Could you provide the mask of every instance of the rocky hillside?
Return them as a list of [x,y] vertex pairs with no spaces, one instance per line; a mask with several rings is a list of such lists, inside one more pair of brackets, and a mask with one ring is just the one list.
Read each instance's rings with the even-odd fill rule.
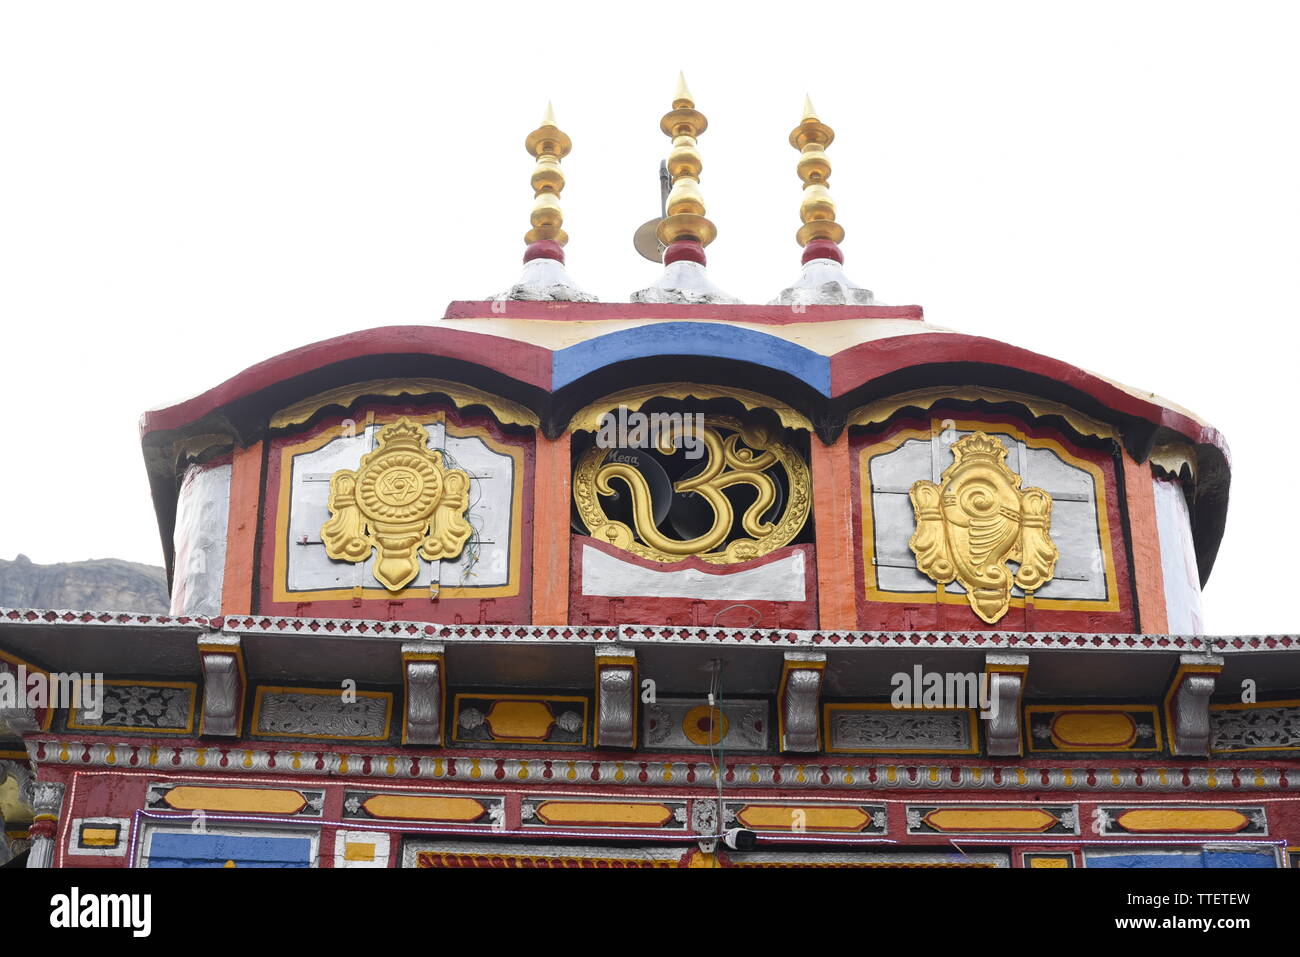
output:
[[104,559],[46,565],[35,564],[21,554],[13,561],[0,560],[0,607],[159,613],[167,613],[169,601],[164,568],[113,559]]

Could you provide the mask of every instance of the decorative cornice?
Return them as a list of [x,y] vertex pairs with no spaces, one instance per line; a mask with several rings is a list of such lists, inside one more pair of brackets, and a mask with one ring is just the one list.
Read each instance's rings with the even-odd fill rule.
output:
[[757,392],[733,387],[678,382],[640,386],[619,391],[590,403],[571,417],[568,426],[570,431],[598,431],[603,414],[623,406],[630,411],[637,411],[645,402],[662,398],[680,400],[691,398],[702,400],[725,398],[735,400],[748,410],[761,408],[773,411],[785,428],[815,431],[811,420],[801,412]]
[[487,408],[501,424],[540,427],[540,419],[537,413],[520,404],[464,384],[436,378],[412,378],[407,379],[373,380],[341,386],[301,400],[274,414],[269,422],[271,430],[281,430],[304,424],[319,411],[330,406],[337,406],[347,410],[361,397],[414,397],[437,394],[444,395],[458,408],[481,406]]
[[224,631],[233,635],[281,635],[308,634],[330,637],[494,643],[587,644],[614,642],[633,644],[743,645],[756,647],[821,649],[886,648],[1097,651],[1143,653],[1214,654],[1300,652],[1300,635],[1219,636],[1048,632],[876,632],[622,625],[618,626],[447,624],[361,619],[337,619],[258,615],[209,618],[120,613],[0,608],[0,626],[133,629],[150,628],[185,630],[192,633]]
[[1082,435],[1114,440],[1120,435],[1112,426],[1082,414],[1060,403],[1018,392],[978,386],[958,386],[960,387],[928,388],[887,396],[854,409],[847,415],[846,426],[868,426],[886,422],[901,409],[913,407],[925,410],[944,400],[997,403],[1014,403],[1026,409],[1033,418],[1055,416],[1062,419],[1076,432]]
[[[716,771],[710,762],[477,757],[465,751],[431,758],[402,752],[337,752],[286,748],[202,747],[88,741],[29,735],[27,744],[33,763],[48,767],[100,767],[132,772],[263,774],[269,773],[378,779],[459,781],[484,784],[577,785],[627,786],[636,788],[683,787],[712,788]],[[1037,767],[863,763],[855,764],[727,762],[724,783],[735,789],[834,790],[953,790],[1110,792],[1122,791],[1197,792],[1300,791],[1300,772],[1274,767],[1176,765],[1115,768],[1111,766]]]

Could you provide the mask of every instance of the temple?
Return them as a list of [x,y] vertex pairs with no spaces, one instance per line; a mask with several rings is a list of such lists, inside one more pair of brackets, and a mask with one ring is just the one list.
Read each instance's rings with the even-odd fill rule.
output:
[[102,675],[99,700],[0,694],[0,806],[8,817],[1,856],[35,867],[1298,867],[1300,854],[1300,636],[1206,636],[1199,602],[1225,527],[1231,464],[1223,437],[1189,410],[1023,347],[927,323],[919,306],[886,306],[847,276],[830,185],[833,132],[809,102],[794,132],[789,201],[800,210],[789,284],[764,305],[743,304],[711,282],[705,250],[717,234],[701,186],[706,119],[683,80],[665,117],[668,193],[652,237],[661,266],[626,302],[600,303],[568,273],[561,201],[570,142],[550,111],[526,140],[534,198],[519,280],[493,299],[454,302],[431,325],[370,328],[269,358],[190,400],[144,413],[140,434],[171,587],[170,615],[0,608],[0,674],[13,689]]

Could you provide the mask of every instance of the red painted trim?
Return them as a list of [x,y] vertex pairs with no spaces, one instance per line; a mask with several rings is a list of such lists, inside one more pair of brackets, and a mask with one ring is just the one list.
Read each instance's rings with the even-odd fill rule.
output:
[[[313,343],[258,363],[212,389],[176,405],[147,412],[141,417],[140,434],[180,428],[196,421],[212,411],[294,377],[337,362],[360,357],[393,354],[421,354],[456,359],[496,370],[526,384],[549,390],[551,383],[551,351],[507,338],[432,326],[390,326],[357,332]],[[484,303],[484,315],[491,316],[490,303]]]
[[886,338],[853,346],[831,357],[832,397],[843,395],[865,383],[904,369],[947,363],[981,363],[1036,374],[1087,394],[1109,409],[1168,427],[1200,443],[1216,446],[1230,460],[1227,443],[1218,431],[1177,411],[1137,397],[1098,376],[1064,362],[991,339],[955,333],[923,333]]
[[[345,359],[392,354],[424,354],[459,360],[497,371],[518,381],[549,391],[552,379],[552,351],[506,337],[461,331],[449,326],[393,326],[362,331],[314,343],[259,363],[196,397],[170,407],[146,412],[141,419],[141,434],[181,428],[226,405],[284,381]],[[1069,364],[988,338],[939,332],[891,337],[854,346],[831,357],[832,396],[841,396],[873,379],[920,365],[948,363],[982,363],[1035,374],[1073,388],[1097,400],[1103,407],[1168,427],[1200,443],[1213,445],[1229,457],[1228,445],[1219,432],[1175,410],[1134,396],[1101,378]],[[920,306],[807,306],[797,313],[791,307],[735,305],[647,305],[634,303],[601,303],[485,301],[450,303],[445,318],[501,318],[582,321],[652,318],[681,321],[724,321],[779,325],[850,319],[922,319]]]
[[691,241],[675,242],[668,246],[663,255],[663,263],[667,265],[677,261],[691,261],[702,265],[706,265],[706,257],[704,249],[700,243]]
[[805,247],[801,259],[803,265],[815,259],[831,259],[841,264],[844,262],[843,254],[836,242],[827,239],[811,240]]
[[537,258],[548,258],[564,264],[565,260],[563,248],[558,242],[542,240],[530,244],[526,249],[523,258],[525,263]]

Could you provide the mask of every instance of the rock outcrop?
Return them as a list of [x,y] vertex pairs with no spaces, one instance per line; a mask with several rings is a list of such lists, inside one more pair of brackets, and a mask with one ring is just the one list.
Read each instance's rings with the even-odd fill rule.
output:
[[21,553],[14,561],[0,560],[0,603],[1,607],[132,612],[165,614],[170,606],[164,568],[113,559],[103,559],[45,565],[34,564]]

